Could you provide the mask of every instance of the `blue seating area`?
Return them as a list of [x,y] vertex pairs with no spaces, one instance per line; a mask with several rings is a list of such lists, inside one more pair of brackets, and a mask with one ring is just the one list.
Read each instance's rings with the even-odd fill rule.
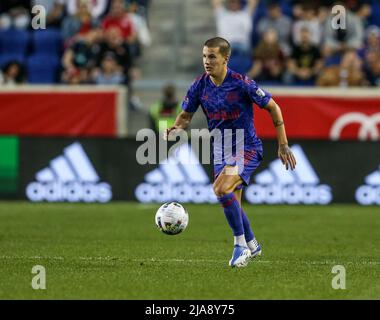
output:
[[47,29],[45,30],[37,30],[32,33],[32,37],[33,49],[34,52],[43,54],[50,53],[60,55],[62,50],[62,38],[60,30],[52,29]]
[[27,62],[28,78],[28,82],[32,84],[43,84],[56,83],[58,78],[58,74],[60,62],[59,56],[43,53],[35,53],[28,57]]
[[7,30],[0,32],[0,51],[1,53],[25,55],[27,52],[30,38],[30,34],[28,31],[18,30]]
[[0,57],[0,69],[1,69],[6,65],[11,62],[17,62],[23,65],[25,64],[25,55],[21,54],[13,53],[7,53],[5,54],[1,54]]
[[368,24],[371,25],[376,25],[380,27],[380,1],[378,0],[376,1],[374,1],[371,6],[372,11],[371,15],[368,19]]
[[28,83],[41,84],[57,83],[59,78],[60,62],[62,54],[62,43],[61,31],[58,29],[34,30],[20,30],[11,29],[0,32],[0,68],[2,68],[8,63],[14,61],[18,62],[26,68]]

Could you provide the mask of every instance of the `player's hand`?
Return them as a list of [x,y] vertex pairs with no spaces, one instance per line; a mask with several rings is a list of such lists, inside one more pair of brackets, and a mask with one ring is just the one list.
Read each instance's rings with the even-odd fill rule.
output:
[[174,127],[169,128],[164,131],[163,139],[167,141],[170,134],[171,133],[178,131],[179,128],[176,126],[172,126]]
[[287,171],[290,167],[291,170],[294,170],[296,165],[296,160],[291,150],[287,144],[282,144],[284,145],[280,145],[278,151],[278,156],[281,160],[284,165],[285,165]]

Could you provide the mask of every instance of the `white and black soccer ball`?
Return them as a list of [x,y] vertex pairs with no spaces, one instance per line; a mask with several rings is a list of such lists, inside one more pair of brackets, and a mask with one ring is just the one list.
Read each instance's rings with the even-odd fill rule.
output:
[[184,207],[180,204],[176,202],[167,202],[162,205],[157,211],[155,217],[155,222],[160,231],[166,234],[171,235],[175,235],[180,233],[186,229],[189,220],[188,213]]

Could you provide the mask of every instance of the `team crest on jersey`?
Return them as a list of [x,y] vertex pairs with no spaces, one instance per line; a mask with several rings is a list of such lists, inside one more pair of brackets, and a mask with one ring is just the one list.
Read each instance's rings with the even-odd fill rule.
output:
[[265,95],[264,91],[262,89],[258,88],[256,91],[256,94],[261,97],[264,97]]

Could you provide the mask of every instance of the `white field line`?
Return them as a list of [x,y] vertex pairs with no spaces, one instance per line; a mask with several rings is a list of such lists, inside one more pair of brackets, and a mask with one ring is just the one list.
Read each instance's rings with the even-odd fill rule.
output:
[[[73,260],[92,261],[111,261],[126,262],[130,261],[135,262],[146,262],[171,263],[169,262],[178,263],[225,263],[227,260],[218,259],[220,260],[212,259],[154,259],[156,258],[145,259],[118,257],[105,256],[105,257],[97,256],[99,257],[81,257],[83,256],[75,257],[49,256],[4,256],[0,256],[0,260],[48,260],[69,261]],[[347,261],[325,260],[316,261],[304,260],[263,260],[260,258],[256,258],[253,263],[276,264],[281,264],[290,263],[310,265],[333,265],[340,264],[345,265],[349,264],[364,265],[380,265],[380,261]]]

